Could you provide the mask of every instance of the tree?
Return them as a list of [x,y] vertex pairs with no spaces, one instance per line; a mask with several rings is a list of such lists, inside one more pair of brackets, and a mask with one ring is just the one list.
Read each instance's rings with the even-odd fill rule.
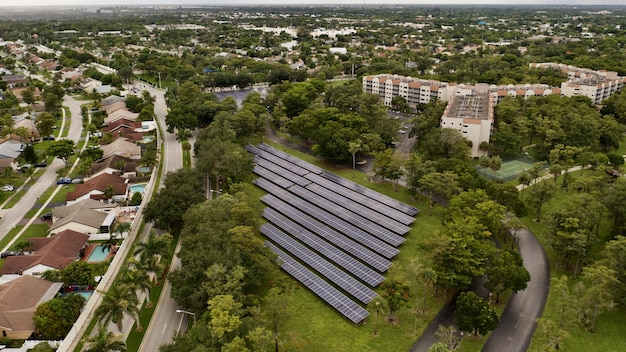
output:
[[379,333],[378,330],[378,321],[380,314],[388,309],[387,300],[382,297],[378,296],[371,300],[368,304],[368,309],[374,313],[375,322],[374,323],[374,330],[373,335],[377,337]]
[[615,238],[607,243],[603,252],[605,257],[602,261],[607,267],[613,269],[616,274],[616,278],[620,283],[616,288],[616,296],[622,304],[626,303],[626,236],[616,236]]
[[115,351],[126,352],[127,350],[125,342],[122,340],[122,335],[116,335],[111,332],[107,331],[106,327],[100,327],[96,335],[83,339],[83,343],[86,347],[85,352],[108,352]]
[[496,171],[497,171],[501,168],[503,161],[499,156],[492,156],[490,159],[489,166],[491,170],[492,168],[494,180],[495,179]]
[[[441,350],[446,352],[453,351],[460,349],[461,340],[459,336],[459,332],[457,330],[454,326],[447,326],[439,325],[434,335],[438,342],[438,343],[443,344],[444,348]],[[428,352],[432,352],[430,348]]]
[[491,256],[486,272],[489,281],[484,286],[496,295],[496,302],[499,302],[500,295],[510,288],[513,293],[526,289],[527,285],[530,280],[530,274],[523,265],[522,259],[517,251],[502,250]]
[[48,148],[46,153],[50,156],[54,156],[64,161],[67,168],[69,159],[74,154],[75,150],[75,145],[73,141],[68,139],[63,139],[65,140],[60,140],[52,142]]
[[47,112],[43,112],[38,115],[35,123],[38,130],[41,136],[48,136],[52,134],[53,128],[56,124],[56,120],[54,116]]
[[438,172],[432,172],[423,176],[420,180],[420,184],[422,188],[429,191],[430,203],[430,211],[429,215],[432,216],[432,209],[434,206],[433,196],[436,194],[441,195],[447,198],[460,191],[457,180],[458,176],[451,172],[446,172],[442,173]]
[[72,294],[64,298],[55,298],[45,302],[37,306],[33,319],[37,333],[44,339],[58,340],[62,340],[67,334],[80,314],[83,307],[86,301],[83,296],[76,294]]
[[556,189],[554,184],[549,182],[539,182],[534,185],[530,189],[528,202],[533,205],[536,209],[536,218],[539,223],[541,216],[541,210],[543,205],[555,195]]
[[387,302],[388,312],[388,320],[393,322],[395,318],[394,314],[399,310],[407,305],[409,300],[410,296],[409,286],[402,282],[397,280],[392,280],[389,279],[380,284],[380,286],[383,291],[382,296]]
[[171,257],[169,246],[173,239],[173,237],[169,234],[165,234],[157,236],[155,232],[151,231],[147,239],[143,242],[137,243],[133,255],[138,256],[142,259],[145,259],[154,257],[158,257],[167,259]]
[[144,213],[146,221],[153,222],[157,228],[167,230],[171,233],[178,233],[182,227],[183,223],[183,215],[188,208],[205,200],[204,194],[198,191],[204,189],[204,183],[200,174],[194,169],[187,170],[182,169],[175,172],[167,173],[165,180],[165,187],[160,189],[159,191],[147,205]]
[[612,310],[614,306],[614,288],[618,283],[615,271],[603,265],[596,265],[584,268],[581,276],[584,283],[584,289],[581,296],[581,303],[579,320],[583,326],[591,332],[595,332],[595,327],[597,316],[603,312]]
[[354,172],[356,165],[356,154],[361,151],[362,151],[363,147],[362,141],[360,139],[356,139],[355,141],[349,143],[349,152],[351,153],[352,157],[352,167],[353,171],[352,176],[354,179]]
[[51,346],[50,345],[48,342],[40,342],[31,349],[30,348],[29,352],[54,352],[57,350]]
[[470,291],[471,292],[463,292],[458,296],[456,309],[454,314],[457,319],[458,326],[461,330],[473,332],[476,336],[479,334],[484,335],[496,328],[499,322],[499,318],[496,309],[492,307],[483,299],[479,297],[474,293]]
[[137,290],[146,293],[146,307],[149,308],[153,306],[150,300],[150,290],[152,287],[152,281],[150,277],[146,271],[134,268],[130,269],[125,269],[122,273],[121,279],[121,283],[126,285],[137,291]]
[[74,261],[60,270],[48,270],[42,273],[42,278],[51,281],[58,282],[62,282],[66,285],[76,285],[95,286],[94,275],[91,265],[84,261]]
[[134,318],[137,322],[139,328],[139,306],[138,298],[134,291],[129,287],[125,285],[114,285],[106,292],[102,292],[102,302],[94,312],[94,314],[98,322],[105,326],[112,322],[117,326],[118,331],[122,332],[123,324],[123,318],[125,314],[128,314]]
[[419,280],[422,284],[423,288],[423,292],[422,296],[423,300],[423,304],[422,304],[424,313],[426,310],[426,302],[427,294],[426,292],[428,288],[432,288],[437,282],[437,275],[436,271],[429,267],[422,269],[419,275]]

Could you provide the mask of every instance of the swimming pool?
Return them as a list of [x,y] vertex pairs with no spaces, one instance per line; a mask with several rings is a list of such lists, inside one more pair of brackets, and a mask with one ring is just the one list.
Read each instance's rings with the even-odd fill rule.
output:
[[63,297],[66,297],[70,295],[71,294],[78,294],[84,297],[86,299],[84,300],[89,300],[89,299],[93,293],[93,291],[72,291],[68,292],[64,292]]
[[143,195],[146,186],[145,182],[144,184],[137,184],[130,186],[130,191],[131,197],[133,193],[137,192]]
[[151,135],[147,135],[149,136],[144,136],[142,140],[142,143],[149,143],[153,141],[155,137]]
[[101,245],[97,245],[94,249],[89,256],[87,260],[88,263],[102,262],[102,261],[106,260],[107,257],[109,253],[110,249],[105,247]]

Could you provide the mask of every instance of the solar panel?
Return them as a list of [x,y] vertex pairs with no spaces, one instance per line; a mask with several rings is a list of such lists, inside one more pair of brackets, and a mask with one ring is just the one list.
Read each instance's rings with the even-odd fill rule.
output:
[[255,159],[255,163],[260,166],[265,168],[282,177],[288,180],[301,186],[305,186],[311,183],[311,181],[299,175],[294,173],[289,170],[275,164],[265,159],[263,159],[257,156]]
[[271,182],[264,178],[259,178],[254,181],[255,184],[267,192],[273,194],[280,194],[287,191],[284,189]]
[[255,155],[256,155],[261,151],[258,148],[250,144],[247,144],[244,148],[249,152]]
[[393,219],[383,215],[363,205],[357,203],[347,198],[317,184],[313,183],[305,187],[306,189],[311,191],[320,196],[338,205],[339,206],[361,215],[394,232],[397,234],[402,235],[410,231],[411,228]]
[[286,160],[295,164],[298,166],[308,170],[313,173],[318,174],[322,173],[324,170],[317,166],[279,150],[268,145],[263,143],[262,143],[257,146],[257,148],[270,153],[276,156]]
[[292,255],[328,279],[342,289],[362,302],[367,304],[378,295],[375,292],[356,279],[301,244],[285,233],[270,224],[266,223],[260,229],[262,233]]
[[275,195],[288,204],[296,208],[310,216],[315,218],[319,221],[351,238],[361,244],[382,255],[387,258],[391,258],[399,253],[399,250],[351,224],[326,211],[321,209],[305,200],[287,192]]
[[386,270],[391,266],[391,262],[378,254],[320,222],[284,202],[269,193],[261,198],[264,203],[282,213],[282,214],[338,247],[342,249],[366,263],[372,267],[382,272]]
[[310,172],[305,169],[295,165],[287,160],[280,158],[270,153],[257,148],[258,156],[269,161],[270,162],[291,171],[296,174],[302,176]]
[[419,214],[419,209],[375,191],[337,175],[324,170],[320,175],[321,176],[334,182],[353,191],[373,199],[388,206],[412,216]]
[[268,207],[264,209],[263,217],[296,239],[307,245],[314,250],[348,271],[355,276],[374,287],[384,281],[384,277],[373,269],[336,247],[330,243],[325,241],[313,233],[284,216],[274,209]]
[[338,206],[332,202],[300,186],[295,185],[289,189],[289,191],[312,204],[317,206],[322,209],[331,209],[334,215],[352,225],[357,227],[386,242],[393,246],[400,246],[405,240],[404,238],[379,225],[375,222],[369,219],[355,213],[345,208]]
[[338,184],[389,206],[405,213],[411,216],[415,216],[419,213],[419,209],[375,191],[337,175],[324,170],[321,168],[263,143],[257,145],[257,149],[263,150],[288,161],[313,173],[318,174]]
[[253,170],[254,173],[266,179],[283,188],[287,188],[295,184],[285,178],[274,173],[269,170],[258,165],[256,165]]
[[279,258],[281,268],[287,272],[346,317],[355,324],[359,323],[369,316],[369,312],[353,301],[341,292],[299,263],[291,257],[269,242],[265,242],[265,245],[271,249]]
[[411,224],[415,219],[407,214],[376,201],[368,197],[348,189],[316,174],[310,173],[304,176],[304,177],[315,183],[320,185],[349,199],[364,205],[378,212],[383,215],[390,217],[406,225]]

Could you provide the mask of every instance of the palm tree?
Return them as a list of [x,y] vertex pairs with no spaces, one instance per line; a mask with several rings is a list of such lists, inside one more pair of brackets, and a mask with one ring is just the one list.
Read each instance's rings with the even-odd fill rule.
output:
[[120,339],[122,335],[115,335],[111,332],[107,331],[105,327],[100,327],[97,334],[88,338],[83,340],[86,349],[83,351],[88,352],[104,352],[117,351],[126,352],[127,348],[125,342]]
[[172,256],[169,251],[169,246],[172,240],[172,236],[168,234],[164,234],[160,236],[157,236],[154,231],[151,231],[148,239],[144,242],[138,243],[135,250],[133,254],[136,256],[140,256],[141,260],[146,259],[153,257],[164,258],[168,259]]
[[120,222],[122,221],[118,222],[114,228],[114,233],[118,234],[120,238],[123,238],[123,233],[127,233],[129,232],[131,228],[131,224],[127,222]]
[[123,319],[125,314],[131,315],[137,322],[138,329],[141,329],[139,318],[138,298],[135,292],[128,285],[113,285],[107,292],[103,294],[102,302],[98,308],[94,312],[95,316],[100,323],[105,326],[112,322],[116,325],[119,331],[121,332],[123,327]]
[[137,268],[132,268],[130,269],[126,269],[121,277],[121,282],[127,285],[135,290],[139,290],[146,293],[146,301],[147,299],[146,307],[152,307],[152,303],[150,301],[150,290],[152,287],[152,281],[147,271]]
[[419,278],[423,285],[423,310],[425,313],[426,309],[426,291],[428,287],[432,287],[437,281],[437,273],[431,268],[423,268],[419,274]]
[[140,260],[132,259],[131,261],[134,265],[137,270],[145,271],[148,275],[152,275],[154,278],[154,284],[158,286],[158,279],[166,266],[158,261],[161,259],[157,256],[150,257],[141,257]]

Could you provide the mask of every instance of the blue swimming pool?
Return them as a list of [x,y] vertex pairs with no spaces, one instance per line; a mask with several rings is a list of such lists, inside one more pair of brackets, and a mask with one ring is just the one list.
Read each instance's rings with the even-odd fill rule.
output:
[[109,248],[106,248],[101,245],[97,245],[94,249],[89,256],[87,260],[88,263],[102,262],[102,261],[106,260],[110,250]]
[[131,197],[133,193],[137,192],[143,195],[146,186],[145,182],[144,184],[137,184],[130,186],[130,191]]
[[93,293],[93,291],[75,291],[71,292],[65,292],[62,297],[66,297],[71,294],[78,294],[84,297],[86,299],[84,300],[89,300],[89,299]]

